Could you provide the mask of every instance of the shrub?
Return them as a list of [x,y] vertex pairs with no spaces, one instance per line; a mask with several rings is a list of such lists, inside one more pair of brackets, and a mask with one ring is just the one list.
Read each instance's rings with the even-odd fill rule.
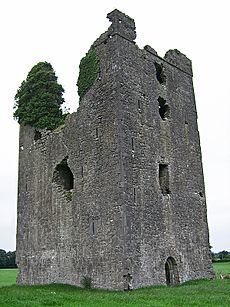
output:
[[64,120],[67,114],[63,114],[61,106],[64,102],[64,98],[62,97],[64,90],[62,86],[57,83],[57,78],[51,64],[46,62],[40,62],[31,69],[25,81],[23,81],[15,96],[14,117],[18,122],[20,124],[30,125],[36,128],[47,129],[52,130],[64,123]]

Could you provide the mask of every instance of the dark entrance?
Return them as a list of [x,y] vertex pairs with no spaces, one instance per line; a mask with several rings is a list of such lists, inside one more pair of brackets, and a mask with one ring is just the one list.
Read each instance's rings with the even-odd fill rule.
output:
[[169,257],[166,262],[165,265],[166,280],[166,284],[169,286],[173,286],[179,284],[179,276],[176,262],[174,258],[173,257]]

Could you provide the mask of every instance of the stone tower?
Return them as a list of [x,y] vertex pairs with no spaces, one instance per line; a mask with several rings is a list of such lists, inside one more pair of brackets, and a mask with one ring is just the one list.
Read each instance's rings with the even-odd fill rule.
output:
[[213,274],[210,258],[205,196],[197,118],[193,88],[191,60],[177,50],[169,50],[163,58],[159,57],[154,49],[147,45],[142,51],[134,42],[136,37],[134,20],[115,9],[107,16],[112,23],[108,30],[97,39],[93,45],[100,63],[100,70],[94,83],[81,100],[77,112],[68,116],[65,125],[53,131],[40,131],[28,126],[20,126],[19,186],[18,203],[17,258],[19,269],[18,284],[29,284],[63,283],[81,285],[82,281],[91,279],[93,287],[121,290],[125,289],[143,287],[156,284],[177,284],[191,279],[212,278]]

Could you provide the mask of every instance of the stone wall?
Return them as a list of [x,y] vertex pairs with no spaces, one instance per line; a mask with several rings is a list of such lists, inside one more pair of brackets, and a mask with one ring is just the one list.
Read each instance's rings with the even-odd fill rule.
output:
[[[91,278],[93,287],[121,290],[127,287],[127,274],[132,275],[132,286],[136,288],[156,284],[165,284],[167,280],[166,263],[167,259],[174,259],[169,263],[176,272],[177,283],[192,279],[213,277],[209,249],[205,196],[196,109],[193,89],[191,61],[177,50],[169,50],[163,59],[149,45],[140,50],[133,40],[136,36],[134,20],[116,10],[107,15],[112,23],[109,29],[96,40],[94,44],[100,63],[100,72],[94,84],[81,100],[78,110],[67,117],[65,125],[52,132],[40,131],[41,138],[35,137],[35,129],[28,126],[20,126],[19,185],[17,247],[17,260],[19,268],[18,284],[63,283],[80,285],[85,276]],[[73,181],[71,186],[71,172]]]

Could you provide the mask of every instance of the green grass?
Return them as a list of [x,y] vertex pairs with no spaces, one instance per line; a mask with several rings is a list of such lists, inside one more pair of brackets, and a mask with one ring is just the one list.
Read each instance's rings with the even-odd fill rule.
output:
[[213,266],[216,273],[218,275],[219,273],[224,274],[230,274],[230,262],[222,262],[218,263],[216,262],[212,264],[214,265]]
[[[10,270],[0,270],[0,302],[0,306],[21,307],[47,306],[86,307],[127,307],[131,306],[134,307],[162,307],[178,307],[182,306],[186,307],[195,306],[230,306],[230,280],[222,280],[218,279],[212,280],[201,280],[188,282],[176,287],[172,287],[158,286],[126,292],[122,292],[99,290],[94,289],[88,290],[66,285],[27,286],[19,286],[15,285],[2,287],[10,284],[15,283],[17,270],[12,269]],[[228,274],[230,269],[230,263],[215,263],[214,267],[217,273],[220,271],[225,274]]]
[[16,269],[0,269],[0,287],[5,286],[7,286],[12,285],[16,283],[16,278],[18,270]]

